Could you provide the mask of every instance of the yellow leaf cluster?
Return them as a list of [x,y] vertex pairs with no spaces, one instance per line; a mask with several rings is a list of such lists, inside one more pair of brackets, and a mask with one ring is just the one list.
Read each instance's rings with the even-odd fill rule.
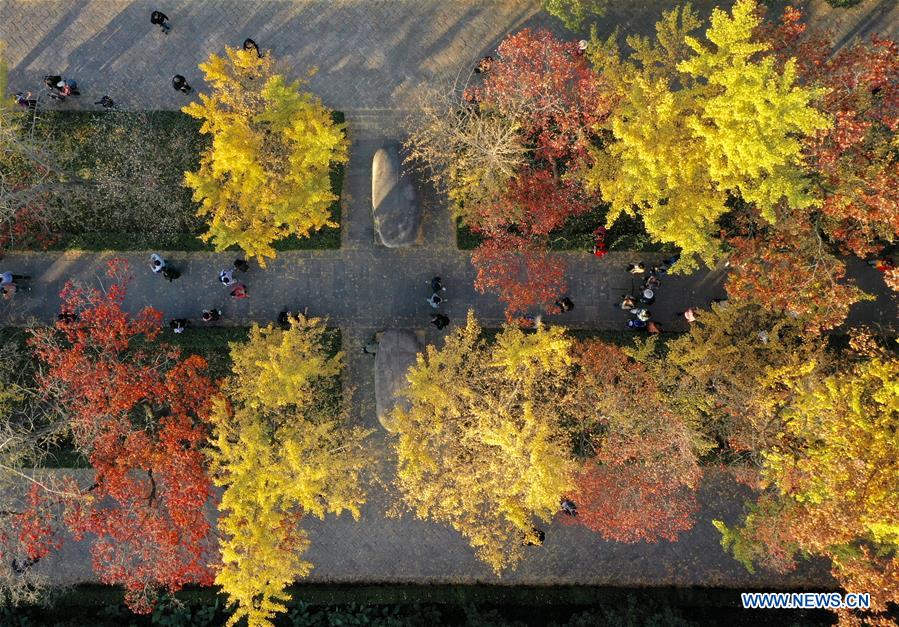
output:
[[227,58],[213,54],[201,67],[212,90],[211,94],[200,94],[200,101],[184,107],[183,112],[203,121],[201,133],[212,135],[212,146],[202,155],[199,170],[185,173],[185,185],[192,187],[194,200],[202,204],[198,214],[210,217],[209,230],[201,238],[213,241],[217,251],[236,244],[264,266],[266,258],[275,257],[274,243],[288,236],[306,237],[325,226],[332,226],[330,207],[337,198],[330,189],[330,167],[348,160],[344,125],[334,123],[330,113],[315,96],[301,91],[301,82],[286,82],[283,76],[274,73],[272,55],[259,58],[255,52],[226,48]]
[[869,540],[894,553],[899,552],[899,491],[896,486],[899,475],[899,358],[882,352],[853,366],[850,371],[837,373],[798,390],[796,398],[785,413],[786,421],[783,444],[766,455],[763,476],[767,482],[801,505],[802,517],[798,519],[795,532],[803,549],[818,553],[828,554],[835,545],[848,544],[860,538]]
[[797,86],[794,63],[790,62],[779,73],[772,57],[763,54],[767,47],[752,40],[760,21],[755,0],[737,0],[730,15],[716,8],[704,43],[687,33],[699,24],[689,8],[667,12],[658,26],[658,47],[638,38],[630,41],[637,51],[630,61],[616,64],[620,103],[606,125],[615,140],[606,148],[594,150],[595,166],[585,175],[587,184],[612,204],[608,218],[609,226],[623,213],[642,215],[648,232],[659,241],[674,243],[684,250],[680,269],[695,267],[695,257],[712,264],[719,254],[716,221],[731,208],[726,204],[732,195],[756,205],[764,218],[773,223],[775,206],[782,202],[799,209],[815,204],[804,179],[801,139],[829,127],[830,121],[810,104],[822,95],[819,90]]
[[222,566],[215,580],[237,609],[229,621],[230,626],[246,617],[251,627],[271,625],[277,613],[285,610],[284,602],[291,598],[284,590],[313,567],[301,558],[310,542],[298,524],[305,513],[320,517],[347,511],[357,520],[365,497],[361,478],[371,459],[363,444],[368,432],[347,426],[337,394],[343,354],[328,355],[324,345],[325,326],[323,320],[298,317],[288,330],[252,327],[248,341],[230,345],[235,374],[225,384],[226,397],[216,400],[210,420],[214,427],[210,457],[214,482],[225,489],[221,497],[219,526],[221,533]]
[[398,435],[394,443],[398,458],[397,483],[406,506],[422,518],[448,523],[465,536],[480,557],[499,572],[522,558],[523,541],[533,534],[533,519],[549,520],[558,509],[560,498],[571,488],[574,468],[565,434],[560,424],[559,402],[565,395],[564,383],[569,372],[571,344],[560,327],[540,327],[531,335],[507,326],[492,345],[486,342],[471,311],[465,326],[449,337],[440,351],[431,345],[407,374],[408,386],[403,393],[411,407],[397,407],[394,417]]
[[782,424],[780,412],[795,394],[791,386],[799,380],[820,374],[828,364],[823,340],[804,334],[802,324],[793,318],[774,314],[753,303],[731,300],[701,313],[688,334],[668,343],[665,358],[659,365],[659,378],[668,391],[668,396],[677,414],[705,427],[712,439],[726,442],[731,449],[744,455],[756,465],[761,463],[761,455],[778,440]]

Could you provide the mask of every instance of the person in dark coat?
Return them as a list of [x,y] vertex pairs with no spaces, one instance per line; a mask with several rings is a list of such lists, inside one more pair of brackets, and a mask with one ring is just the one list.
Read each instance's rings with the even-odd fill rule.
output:
[[435,326],[438,330],[442,330],[449,324],[450,320],[446,315],[440,314],[433,314],[430,318],[430,323]]
[[169,326],[173,329],[174,333],[180,334],[183,333],[189,324],[189,320],[185,319],[174,319],[170,321]]
[[172,77],[172,86],[176,91],[180,91],[185,94],[191,93],[192,89],[185,77],[179,74],[177,74]]
[[166,15],[159,11],[153,10],[151,14],[150,20],[153,25],[159,26],[163,34],[167,34],[172,29],[168,23],[169,18]]
[[571,311],[574,307],[574,302],[567,296],[560,299],[555,302],[556,307],[558,307],[561,313],[565,313]]
[[262,58],[263,56],[256,42],[250,38],[246,38],[243,43],[243,49],[249,51],[255,51],[259,58]]

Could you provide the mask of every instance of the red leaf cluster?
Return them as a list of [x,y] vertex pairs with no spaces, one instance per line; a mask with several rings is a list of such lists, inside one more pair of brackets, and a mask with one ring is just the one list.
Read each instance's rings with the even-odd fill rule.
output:
[[601,534],[604,539],[626,542],[676,540],[680,533],[692,528],[698,507],[696,489],[702,474],[692,446],[692,434],[688,427],[668,410],[657,384],[645,367],[628,356],[619,347],[596,341],[582,343],[575,356],[580,370],[578,388],[579,402],[592,409],[598,423],[590,427],[595,455],[586,461],[576,480],[576,489],[569,497],[578,504],[577,518],[562,517],[567,524],[581,524]]
[[129,605],[135,612],[151,612],[159,587],[174,592],[187,583],[211,584],[214,575],[210,568],[214,547],[211,526],[204,509],[212,494],[202,449],[208,435],[202,417],[216,388],[205,373],[206,361],[194,355],[182,360],[176,352],[153,343],[160,331],[161,313],[148,307],[133,317],[121,309],[127,289],[127,266],[114,259],[107,272],[113,282],[105,291],[68,284],[62,292],[63,309],[78,316],[74,322],[59,322],[55,330],[37,331],[31,341],[36,353],[49,367],[40,382],[49,391],[54,391],[68,411],[78,448],[86,452],[95,473],[93,486],[70,504],[64,520],[77,539],[89,534],[98,536],[92,547],[93,566],[103,582],[125,585]]
[[531,239],[505,232],[496,234],[481,244],[472,255],[472,262],[478,271],[474,287],[481,293],[494,292],[506,305],[505,316],[510,323],[534,308],[550,309],[557,298],[567,290],[564,276],[565,268],[564,261],[558,256],[546,252],[545,247]]
[[807,141],[808,163],[820,177],[823,200],[821,211],[828,236],[846,250],[862,257],[882,250],[885,242],[895,241],[899,235],[899,166],[895,154],[894,137],[899,125],[899,47],[895,41],[873,35],[869,42],[858,41],[836,51],[830,34],[824,31],[807,32],[799,10],[788,8],[779,26],[763,29],[761,36],[772,44],[774,52],[782,60],[795,58],[803,82],[824,87],[827,92],[817,105],[834,120],[833,128]]
[[844,282],[846,272],[844,263],[829,252],[811,226],[796,219],[788,219],[764,235],[731,237],[728,241],[733,250],[730,256],[731,270],[727,277],[726,287],[730,297],[764,304],[766,308],[802,319],[807,330],[814,333],[836,327],[844,321],[852,305],[862,298],[862,292],[855,286]]
[[548,160],[571,159],[578,160],[586,157],[591,131],[609,113],[609,104],[605,99],[601,86],[586,57],[579,53],[577,42],[558,41],[549,31],[524,29],[504,39],[497,49],[497,58],[491,65],[482,87],[469,90],[482,107],[493,107],[507,115],[518,117],[525,126],[528,143],[536,144],[535,158]]

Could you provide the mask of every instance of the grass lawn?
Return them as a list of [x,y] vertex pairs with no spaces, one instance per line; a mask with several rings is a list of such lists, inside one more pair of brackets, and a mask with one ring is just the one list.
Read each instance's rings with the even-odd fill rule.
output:
[[[570,219],[565,227],[551,233],[548,238],[548,250],[562,251],[579,250],[592,251],[593,243],[593,230],[605,221],[606,208],[604,206],[586,214]],[[676,249],[670,245],[653,242],[646,232],[641,219],[622,215],[609,230],[606,239],[607,249],[615,251],[672,252]],[[483,236],[472,231],[460,221],[457,221],[457,247],[462,250],[470,250],[475,248],[484,240]]]
[[[119,111],[44,111],[40,115],[39,129],[53,138],[66,165],[84,182],[58,201],[64,208],[55,228],[61,235],[50,249],[111,250],[166,250],[189,251],[213,250],[212,245],[203,243],[197,236],[205,230],[205,219],[196,215],[198,204],[191,199],[191,191],[182,185],[183,172],[198,168],[200,153],[209,146],[210,136],[199,134],[200,122],[178,111],[123,112]],[[307,238],[289,237],[275,244],[277,250],[340,248],[340,227],[323,229]],[[330,171],[331,189],[339,198],[331,205],[331,220],[339,224],[341,218],[340,199],[345,167],[341,163]],[[344,122],[343,113],[334,112],[335,122]]]

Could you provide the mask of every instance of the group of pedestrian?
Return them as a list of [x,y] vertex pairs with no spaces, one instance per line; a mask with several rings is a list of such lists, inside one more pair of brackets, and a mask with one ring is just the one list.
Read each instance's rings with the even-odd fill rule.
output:
[[[522,545],[527,546],[543,546],[546,536],[545,531],[536,527],[532,527],[530,533],[525,533],[522,541]],[[566,516],[577,517],[577,506],[573,501],[567,498],[563,498],[560,503],[561,510]]]
[[652,312],[648,308],[655,303],[657,293],[662,283],[660,275],[666,274],[671,267],[678,261],[680,255],[676,254],[651,267],[642,261],[629,263],[625,269],[630,274],[644,277],[636,293],[624,295],[618,305],[619,308],[628,312],[633,316],[627,322],[627,328],[633,330],[644,330],[651,334],[659,334],[662,330],[662,325],[652,319]]
[[[235,299],[244,299],[249,297],[248,289],[244,283],[235,279],[234,272],[245,273],[251,269],[248,262],[240,257],[233,261],[233,267],[221,270],[218,275],[219,283],[230,290],[229,295]],[[154,252],[150,256],[150,266],[153,274],[160,274],[170,282],[180,278],[181,273],[174,265],[159,254]],[[204,323],[212,323],[220,321],[222,317],[222,310],[216,307],[211,307],[202,310],[201,319]],[[190,324],[190,319],[178,318],[170,321],[169,325],[175,333],[182,334]]]
[[0,273],[0,293],[2,293],[3,298],[8,300],[14,297],[17,292],[24,291],[30,291],[30,285],[27,283],[31,276],[25,275],[15,274],[9,271]]
[[[80,95],[77,82],[73,79],[57,75],[46,75],[43,82],[50,90],[49,94],[50,98],[60,101],[65,101],[67,97]],[[171,31],[170,18],[161,11],[153,10],[150,14],[150,24],[158,26],[163,35],[168,35]],[[17,105],[26,109],[35,110],[38,104],[38,99],[33,97],[30,91],[16,92],[13,97]],[[193,90],[185,76],[178,74],[172,75],[171,84],[173,89],[184,94],[190,94]],[[256,42],[250,38],[246,38],[242,45],[242,49],[254,51],[260,59],[264,56]],[[115,107],[115,101],[108,95],[103,95],[95,104],[107,109]]]
[[152,253],[150,257],[151,270],[156,274],[161,274],[167,281],[171,282],[180,278],[181,274],[179,270],[157,253]]
[[[441,295],[447,290],[443,283],[441,277],[435,276],[428,282],[432,293],[426,300],[433,309],[437,310],[443,302],[447,302],[446,298]],[[450,321],[448,317],[438,311],[430,316],[430,323],[439,330],[444,329],[448,325]]]
[[44,84],[49,88],[49,96],[53,99],[61,101],[65,101],[68,96],[80,96],[76,80],[69,78],[65,78],[58,75],[46,75],[43,80]]

